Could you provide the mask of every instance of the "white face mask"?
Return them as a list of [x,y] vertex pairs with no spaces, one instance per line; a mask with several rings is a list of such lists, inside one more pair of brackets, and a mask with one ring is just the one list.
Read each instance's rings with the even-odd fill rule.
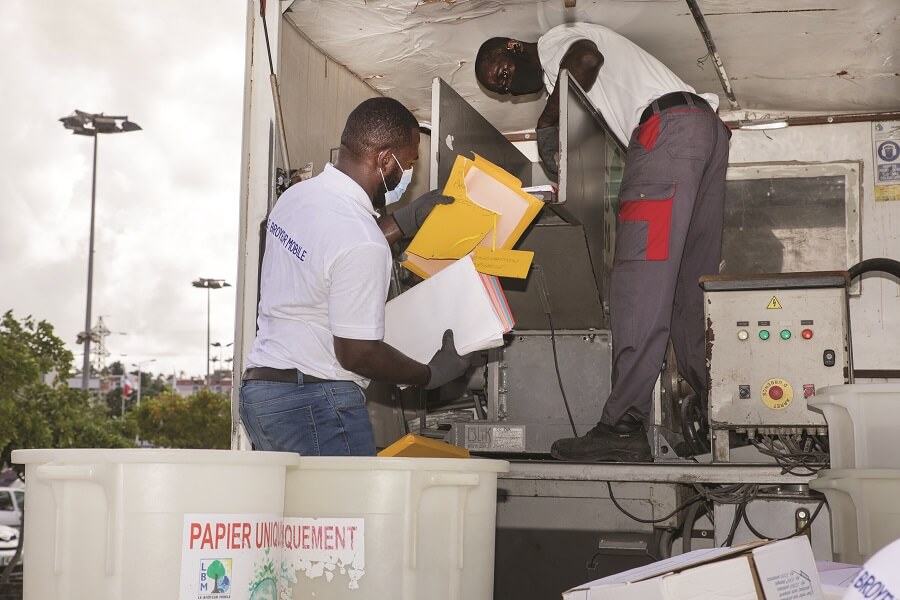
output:
[[[407,170],[403,170],[403,174],[397,185],[392,189],[388,189],[384,175],[382,170],[381,173],[386,192],[385,195],[385,206],[388,206],[399,201],[410,183],[412,178],[413,169],[412,167]],[[393,153],[392,154],[402,171],[402,165]]]

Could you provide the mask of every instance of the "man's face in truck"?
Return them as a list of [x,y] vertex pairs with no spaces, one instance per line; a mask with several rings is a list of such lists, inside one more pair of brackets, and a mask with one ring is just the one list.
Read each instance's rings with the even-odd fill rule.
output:
[[524,42],[510,38],[502,39],[494,38],[485,43],[495,46],[485,52],[480,52],[475,66],[477,79],[486,89],[501,95],[511,94],[515,96],[535,93],[543,90],[543,70],[537,58],[526,52]]

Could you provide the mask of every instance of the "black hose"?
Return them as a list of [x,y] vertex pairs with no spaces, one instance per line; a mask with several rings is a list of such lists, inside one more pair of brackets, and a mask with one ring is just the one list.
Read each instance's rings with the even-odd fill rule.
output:
[[711,450],[700,436],[694,424],[692,409],[696,402],[698,406],[697,419],[699,423],[702,409],[699,405],[699,397],[695,394],[690,394],[682,399],[681,410],[681,420],[682,434],[690,447],[691,451],[694,455],[707,454]]
[[692,534],[695,522],[701,514],[701,510],[705,513],[706,507],[705,502],[698,502],[689,507],[685,514],[684,521],[682,527],[682,553],[686,553],[692,551]]
[[874,258],[864,260],[849,268],[848,270],[851,280],[863,274],[873,272],[884,272],[900,278],[900,261],[886,258]]

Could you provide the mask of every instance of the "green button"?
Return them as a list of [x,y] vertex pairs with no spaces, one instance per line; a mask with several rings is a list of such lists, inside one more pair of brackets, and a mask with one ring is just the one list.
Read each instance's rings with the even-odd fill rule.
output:
[[759,333],[759,338],[762,340],[768,340],[770,336],[770,334],[768,330],[760,330]]
[[790,330],[785,329],[780,332],[780,336],[782,340],[787,340],[791,338],[791,334]]

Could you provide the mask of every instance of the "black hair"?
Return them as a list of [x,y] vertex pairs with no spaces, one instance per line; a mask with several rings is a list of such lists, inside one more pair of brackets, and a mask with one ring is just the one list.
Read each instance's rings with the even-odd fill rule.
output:
[[475,71],[478,81],[484,84],[482,75],[484,69],[490,66],[495,58],[507,50],[510,38],[506,37],[493,37],[482,43],[478,51],[475,62]]
[[361,156],[388,148],[398,148],[411,142],[413,130],[418,128],[417,120],[411,112],[398,101],[387,97],[378,97],[365,100],[350,113],[341,137],[341,145],[357,156]]

